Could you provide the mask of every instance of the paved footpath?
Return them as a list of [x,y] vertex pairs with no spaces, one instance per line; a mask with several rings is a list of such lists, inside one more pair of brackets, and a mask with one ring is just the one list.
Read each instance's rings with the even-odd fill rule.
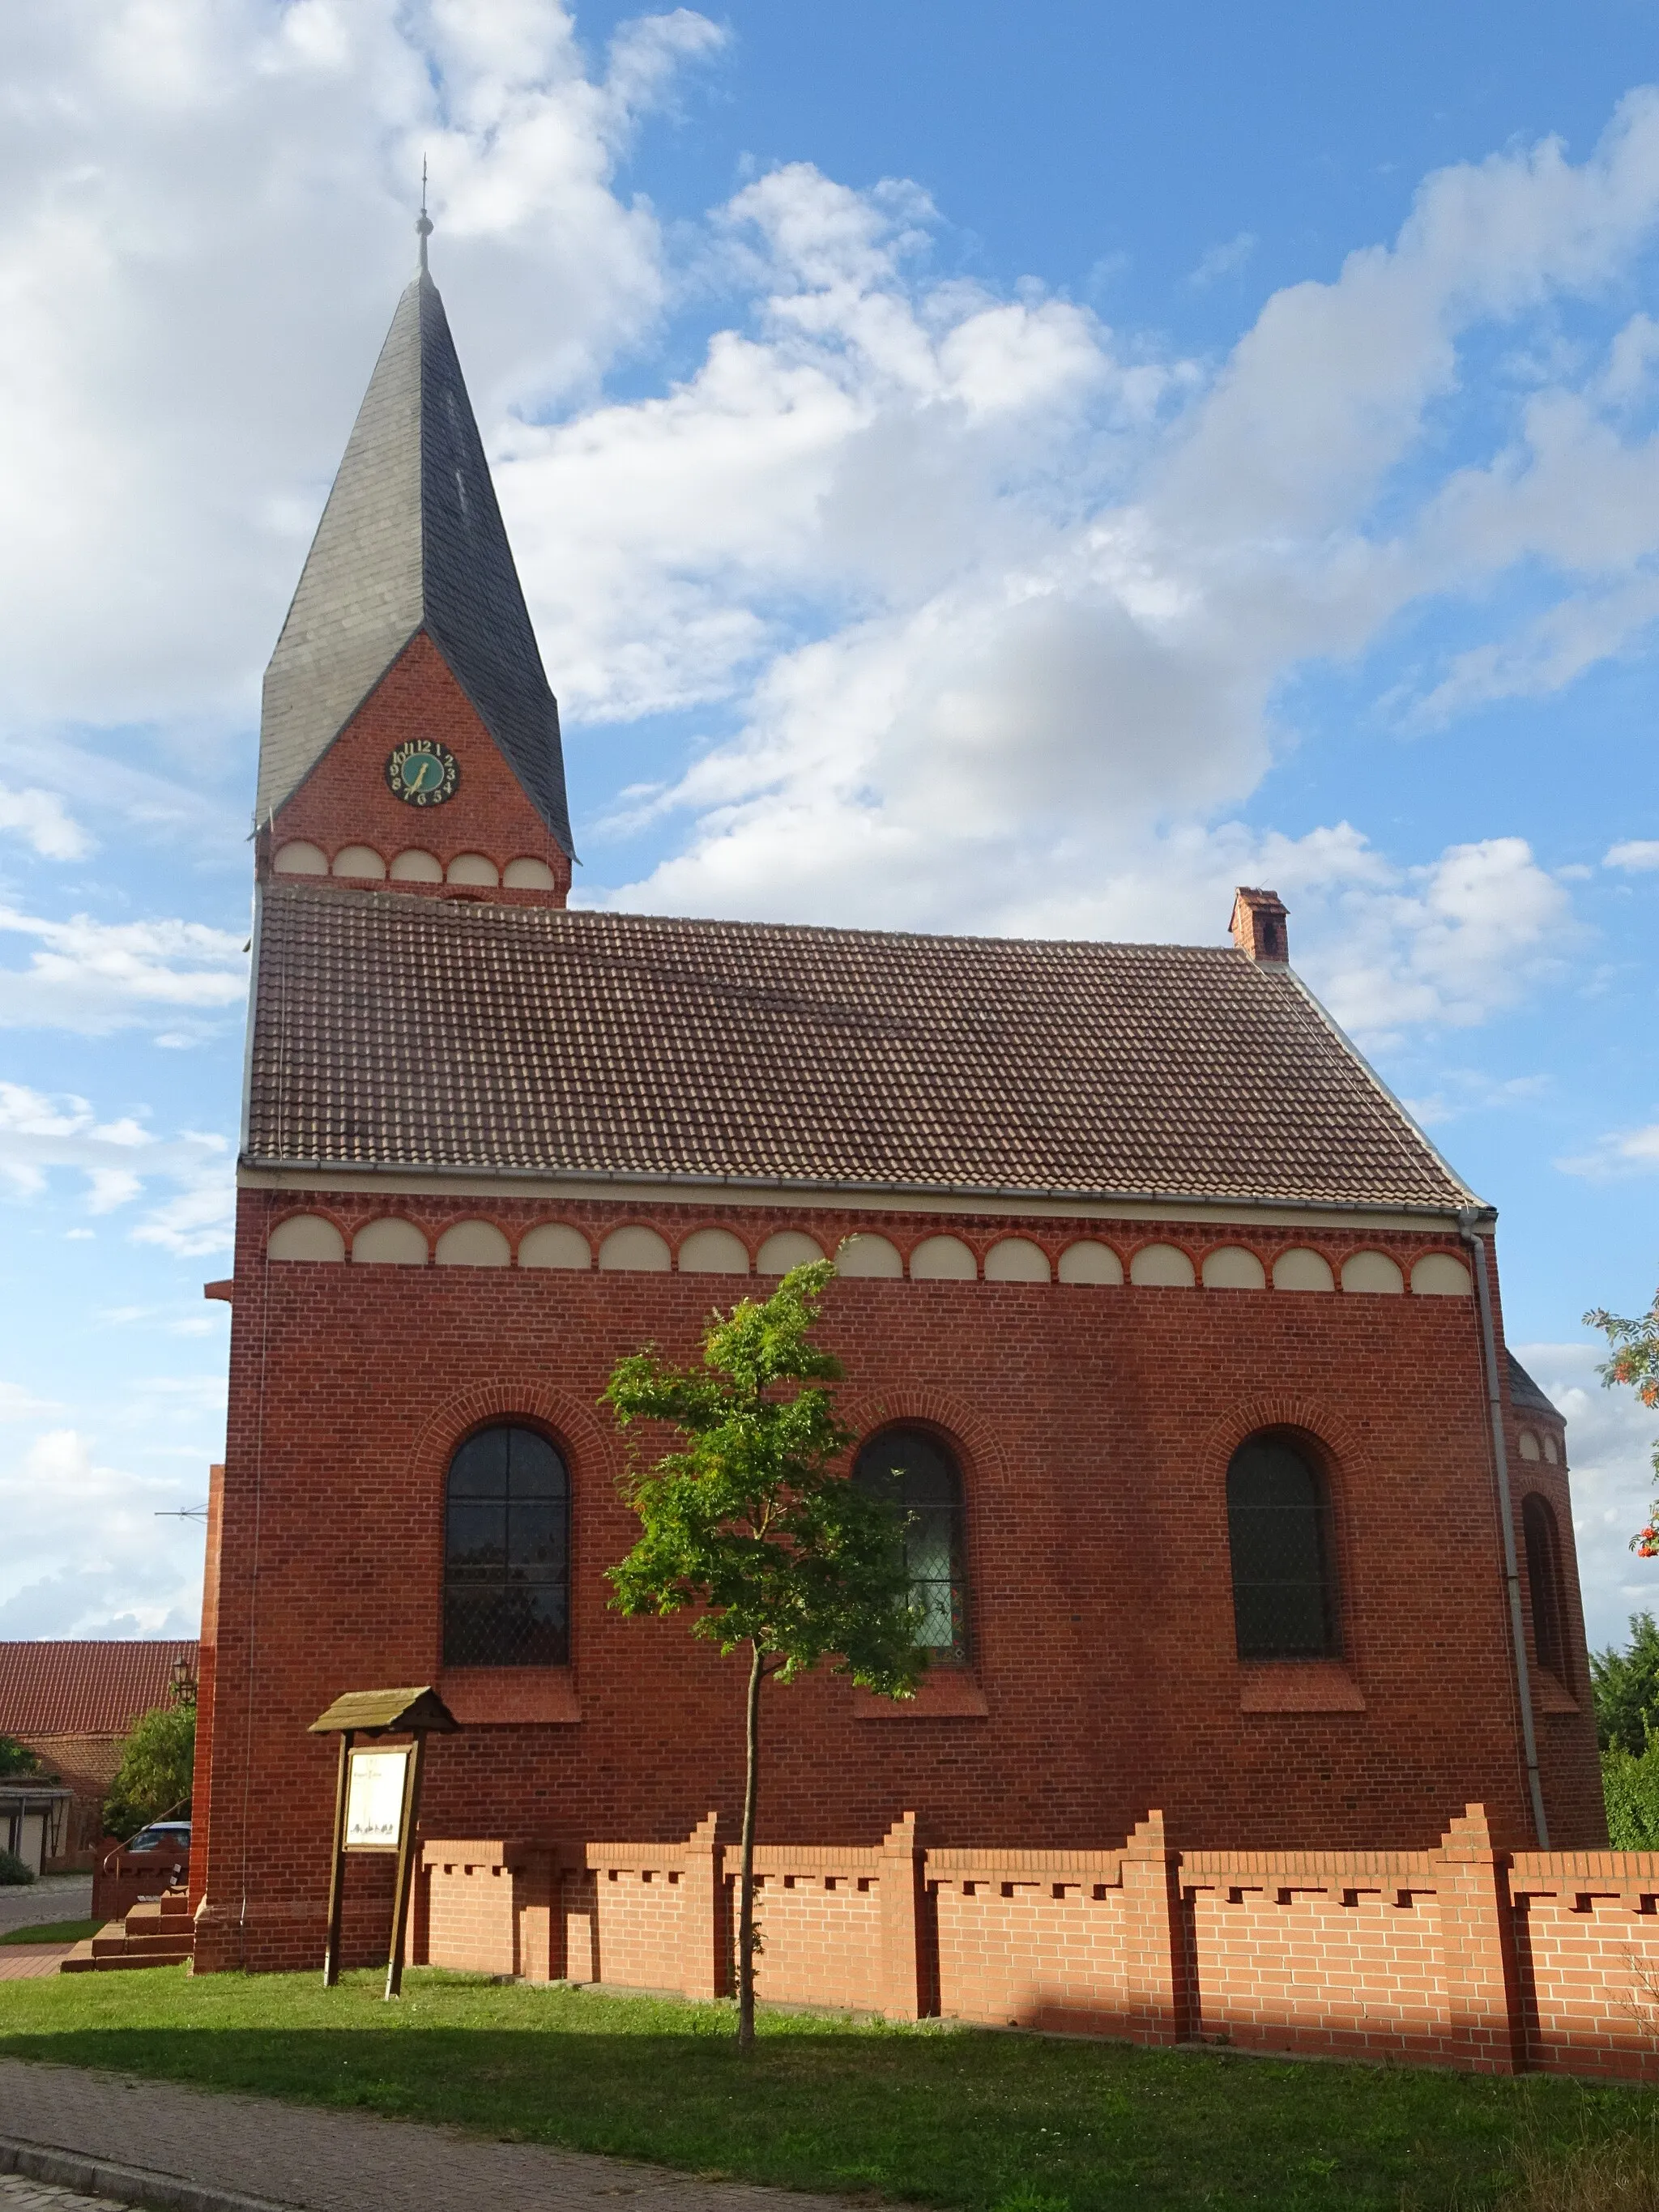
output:
[[45,1944],[0,1944],[0,1981],[51,1977],[58,1972],[62,1961],[74,1948],[73,1942],[58,1942]]
[[138,2212],[138,2208],[125,2206],[112,2199],[87,2196],[73,2190],[30,2179],[18,2174],[0,2172],[0,2212]]
[[0,2167],[162,2212],[408,2212],[412,2205],[441,2204],[446,2212],[617,2212],[618,2198],[647,2198],[650,2212],[851,2212],[846,2200],[744,2185],[707,2182],[663,2169],[541,2146],[495,2142],[423,2124],[308,2107],[77,2069],[0,2060]]

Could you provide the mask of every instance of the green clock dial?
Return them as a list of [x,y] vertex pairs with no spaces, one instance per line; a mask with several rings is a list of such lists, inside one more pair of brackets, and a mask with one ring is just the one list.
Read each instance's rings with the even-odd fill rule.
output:
[[433,739],[416,739],[397,747],[388,757],[386,767],[387,783],[397,798],[411,805],[427,807],[441,805],[453,796],[459,781],[459,763],[451,751]]

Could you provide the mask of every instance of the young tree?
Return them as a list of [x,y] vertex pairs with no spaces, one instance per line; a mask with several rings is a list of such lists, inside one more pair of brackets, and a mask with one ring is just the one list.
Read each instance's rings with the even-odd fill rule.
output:
[[[1584,1325],[1601,1330],[1607,1338],[1612,1355],[1598,1370],[1606,1387],[1625,1384],[1633,1386],[1643,1406],[1659,1410],[1659,1297],[1656,1293],[1653,1305],[1644,1315],[1632,1318],[1617,1316],[1604,1310],[1595,1310],[1583,1316]],[[1644,1559],[1659,1557],[1659,1500],[1656,1500],[1644,1526],[1631,1540],[1631,1548]],[[1659,1444],[1656,1444],[1652,1456],[1656,1476],[1659,1480]]]
[[150,1822],[166,1817],[188,1802],[192,1784],[196,1713],[193,1702],[156,1707],[141,1717],[126,1739],[120,1764],[103,1809],[106,1832],[125,1840]]
[[747,1646],[746,1762],[738,1900],[738,2047],[750,2050],[754,2038],[754,1850],[763,1684],[773,1675],[785,1684],[830,1656],[858,1683],[895,1698],[911,1694],[925,1661],[915,1643],[921,1618],[908,1595],[900,1515],[836,1471],[851,1438],[835,1417],[830,1385],[842,1376],[839,1361],[808,1341],[833,1266],[824,1261],[791,1271],[763,1304],[747,1300],[708,1325],[701,1368],[673,1369],[649,1349],[619,1361],[604,1394],[622,1428],[646,1420],[678,1428],[685,1443],[645,1468],[631,1458],[625,1488],[642,1528],[631,1553],[610,1571],[615,1606],[624,1613],[666,1615],[696,1607],[692,1632],[728,1654]]

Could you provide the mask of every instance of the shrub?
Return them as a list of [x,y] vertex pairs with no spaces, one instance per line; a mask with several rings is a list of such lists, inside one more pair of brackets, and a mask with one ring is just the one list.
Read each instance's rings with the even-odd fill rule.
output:
[[170,1816],[188,1804],[192,1778],[196,1718],[194,1705],[177,1704],[151,1710],[137,1722],[124,1747],[122,1759],[103,1811],[106,1832],[125,1841],[149,1822]]
[[37,1880],[34,1872],[19,1857],[8,1850],[0,1849],[0,1886],[27,1886]]
[[1656,1739],[1639,1756],[1618,1747],[1603,1753],[1601,1760],[1603,1785],[1611,1844],[1617,1850],[1659,1850],[1659,1739]]
[[41,1763],[38,1754],[27,1745],[7,1735],[0,1734],[0,1777],[31,1776],[39,1773]]

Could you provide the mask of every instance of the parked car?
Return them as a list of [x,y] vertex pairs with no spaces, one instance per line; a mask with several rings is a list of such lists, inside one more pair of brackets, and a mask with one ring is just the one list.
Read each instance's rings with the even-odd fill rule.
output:
[[126,1842],[123,1848],[128,1853],[159,1853],[170,1850],[182,1861],[188,1861],[192,1825],[188,1821],[164,1821],[153,1824],[141,1830]]

